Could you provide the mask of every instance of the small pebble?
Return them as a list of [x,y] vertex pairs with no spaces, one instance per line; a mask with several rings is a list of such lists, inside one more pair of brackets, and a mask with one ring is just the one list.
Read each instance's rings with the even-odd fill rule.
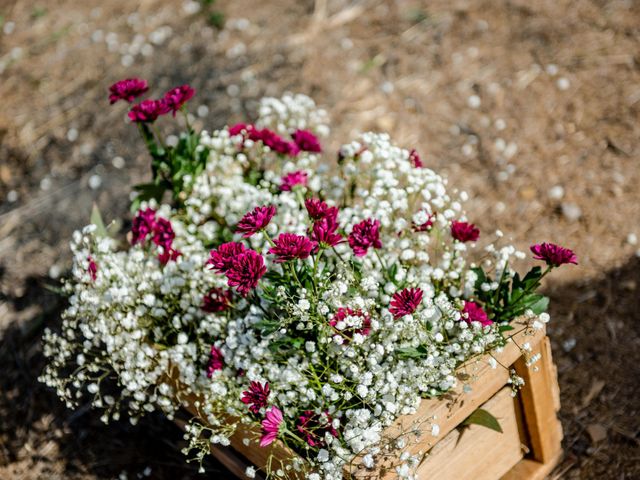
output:
[[71,142],[73,142],[78,138],[79,134],[78,130],[75,128],[70,128],[67,133],[67,140]]
[[564,196],[564,189],[561,185],[557,185],[552,187],[548,190],[548,195],[550,199],[555,200],[561,200]]
[[51,187],[52,182],[51,182],[50,178],[46,177],[42,179],[40,183],[40,188],[44,191],[46,191],[50,189]]
[[477,95],[472,95],[468,98],[467,102],[469,107],[474,109],[479,108],[481,104],[481,100],[479,96]]
[[49,268],[49,271],[48,273],[50,278],[55,279],[59,278],[61,274],[61,269],[58,265],[54,264]]
[[102,184],[102,179],[99,175],[95,174],[89,178],[88,183],[89,187],[93,190],[95,190],[99,188]]
[[197,115],[201,118],[203,118],[207,116],[209,112],[209,110],[208,106],[204,105],[200,105],[197,109]]
[[125,164],[125,162],[124,158],[120,156],[117,156],[112,159],[112,164],[116,169],[120,169],[124,168]]
[[495,122],[495,128],[500,131],[504,130],[506,128],[506,124],[505,120],[501,119],[497,119]]
[[578,220],[582,217],[582,213],[581,208],[577,205],[573,203],[567,203],[561,203],[561,210],[563,215],[567,220],[572,222]]
[[17,201],[18,197],[18,195],[17,191],[13,190],[10,190],[7,194],[7,200],[9,203],[13,203]]
[[392,82],[386,81],[380,87],[383,92],[387,94],[391,94],[394,90],[394,86]]
[[560,90],[565,91],[569,89],[570,87],[570,81],[566,77],[562,77],[557,80],[557,86]]
[[629,233],[627,236],[627,243],[630,245],[634,246],[638,244],[638,239],[636,234],[634,233]]
[[557,74],[559,70],[556,64],[550,64],[546,66],[546,71],[549,75],[553,76],[557,75]]
[[565,352],[569,352],[574,349],[578,341],[574,338],[569,338],[562,343],[563,348]]
[[15,27],[15,23],[11,21],[9,21],[5,23],[3,27],[3,32],[5,35],[9,35],[14,31]]

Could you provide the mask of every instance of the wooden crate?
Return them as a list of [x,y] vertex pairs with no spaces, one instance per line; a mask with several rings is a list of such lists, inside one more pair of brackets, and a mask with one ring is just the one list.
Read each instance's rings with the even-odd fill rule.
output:
[[[544,330],[525,330],[523,322],[516,320],[511,324],[518,332],[505,348],[492,354],[498,364],[512,368],[525,380],[525,385],[514,399],[508,386],[509,372],[500,366],[491,368],[488,355],[460,367],[458,372],[469,379],[465,382],[467,389],[460,385],[444,398],[423,400],[416,414],[399,418],[386,432],[392,438],[418,422],[426,424],[437,423],[440,429],[439,436],[433,437],[426,431],[420,442],[405,448],[413,454],[429,452],[417,471],[418,479],[458,480],[535,480],[545,478],[561,458],[562,427],[556,415],[560,407],[556,368],[552,360],[549,340]],[[273,455],[272,468],[293,454],[280,443],[275,441],[268,449],[244,445],[242,438],[259,436],[259,430],[241,430],[232,437],[230,447],[211,446],[213,455],[233,473],[242,479],[247,466],[265,466],[268,456]],[[479,407],[486,409],[499,420],[504,433],[499,433],[484,427],[474,425],[461,431],[460,424]],[[393,469],[384,475],[366,470],[357,459],[345,471],[345,478],[370,480],[397,478]],[[525,342],[529,344],[532,355],[540,354],[541,358],[529,368],[519,349]],[[191,403],[185,401],[185,407],[193,414],[197,414]]]

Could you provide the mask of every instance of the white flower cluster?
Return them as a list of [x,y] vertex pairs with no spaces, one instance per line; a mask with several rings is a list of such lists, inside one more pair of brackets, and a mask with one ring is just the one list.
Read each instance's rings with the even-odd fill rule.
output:
[[[194,447],[207,427],[212,431],[210,442],[228,444],[235,427],[228,415],[257,427],[273,405],[284,414],[277,435],[306,459],[269,474],[286,479],[288,468],[303,468],[309,479],[341,479],[344,466],[358,455],[366,468],[375,469],[384,444],[401,450],[406,442],[385,438],[385,429],[401,415],[413,413],[423,397],[440,395],[456,385],[455,368],[471,357],[505,342],[495,325],[474,321],[461,312],[466,300],[472,300],[478,277],[467,260],[469,243],[451,238],[452,221],[466,221],[462,207],[466,193],[449,194],[446,181],[428,168],[417,167],[413,153],[392,144],[388,135],[369,133],[340,149],[339,169],[320,169],[318,152],[301,151],[295,155],[282,155],[261,141],[227,129],[201,133],[198,150],[209,152],[204,171],[192,180],[182,207],[143,205],[155,209],[155,215],[169,221],[175,235],[172,246],[180,255],[168,262],[158,260],[158,247],[148,241],[117,251],[117,242],[88,227],[74,236],[73,280],[66,287],[70,297],[61,332],[45,334],[45,353],[50,359],[42,379],[72,406],[85,391],[93,396],[93,404],[105,410],[105,419],[117,418],[123,406],[133,418],[159,407],[171,417],[186,394],[199,396],[198,409],[208,426],[190,429]],[[227,278],[206,268],[210,250],[230,241],[241,242],[264,256],[267,272],[254,292],[245,297],[234,293],[230,301],[211,309],[202,308],[211,290],[227,290]],[[350,241],[320,246],[310,255],[293,262],[277,263],[269,251],[279,233],[310,235],[313,225],[303,201],[321,196],[328,207],[339,207],[335,233]],[[307,96],[289,95],[281,99],[263,99],[255,128],[270,129],[284,137],[302,128],[320,137],[327,135],[326,116]],[[262,233],[243,240],[234,228],[246,213],[261,205],[275,205],[277,212]],[[354,254],[358,224],[372,218],[380,223],[363,255]],[[513,247],[492,247],[489,270],[509,273],[509,258],[518,254]],[[253,387],[252,382],[270,387],[262,403],[256,399],[254,411],[240,398]],[[400,478],[410,478],[418,459],[401,455],[396,470]],[[301,171],[307,174],[307,182],[288,190],[282,189],[282,176]],[[392,306],[407,291],[420,294],[403,312]],[[499,288],[486,281],[482,289]]]

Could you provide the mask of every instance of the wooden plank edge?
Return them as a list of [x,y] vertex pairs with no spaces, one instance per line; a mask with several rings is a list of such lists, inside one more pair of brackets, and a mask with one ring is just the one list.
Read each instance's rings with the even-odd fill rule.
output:
[[506,474],[500,480],[544,480],[560,462],[563,456],[563,452],[561,449],[552,459],[544,463],[525,458],[517,464]]

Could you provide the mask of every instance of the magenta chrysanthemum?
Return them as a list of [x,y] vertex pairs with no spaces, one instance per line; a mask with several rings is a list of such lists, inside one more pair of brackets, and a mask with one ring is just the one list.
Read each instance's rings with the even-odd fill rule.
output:
[[407,288],[394,294],[390,306],[390,311],[396,319],[403,317],[403,316],[413,314],[422,301],[423,295],[423,291],[419,288]]
[[170,246],[166,247],[161,247],[161,251],[158,256],[158,259],[161,264],[166,265],[170,261],[175,261],[183,254],[179,251],[174,249]]
[[244,123],[238,123],[228,128],[229,134],[230,136],[234,136],[242,134],[242,133],[247,131],[248,127],[248,125]]
[[318,244],[318,246],[322,246],[328,248],[335,246],[343,241],[343,237],[338,233],[336,233],[338,226],[336,219],[331,217],[327,217],[317,221],[313,225],[310,238]]
[[290,233],[281,233],[274,241],[274,246],[269,249],[269,253],[278,257],[274,260],[277,264],[296,259],[307,259],[317,244],[306,237]]
[[217,347],[212,345],[210,352],[210,358],[207,367],[207,375],[210,379],[216,371],[222,370],[224,366],[224,358],[221,350]]
[[325,445],[325,441],[324,439],[326,432],[335,437],[339,436],[337,430],[333,427],[331,415],[327,412],[323,414],[318,414],[310,410],[305,410],[296,423],[296,427],[298,431],[303,437],[309,446],[314,447],[321,447]]
[[339,211],[337,207],[332,207],[328,206],[325,202],[319,199],[311,198],[305,200],[305,207],[308,213],[310,218],[315,221],[320,220],[325,218],[329,218],[335,223],[337,219],[338,213]]
[[209,268],[214,270],[218,273],[225,274],[231,267],[234,259],[244,252],[246,249],[241,243],[233,242],[229,242],[220,245],[217,249],[210,251],[210,257],[206,264]]
[[266,272],[266,268],[264,264],[264,259],[260,254],[253,250],[246,250],[234,259],[232,263],[231,268],[227,270],[226,274],[228,281],[228,285],[235,288],[242,296],[247,296],[249,292],[257,286],[259,281]]
[[295,143],[287,141],[271,130],[265,128],[261,130],[255,130],[251,133],[250,138],[262,141],[264,145],[268,146],[272,150],[278,153],[290,156],[296,156],[299,152],[299,148]]
[[262,436],[259,443],[260,447],[266,447],[275,441],[279,433],[280,426],[283,421],[283,415],[281,410],[277,406],[273,406],[265,413],[265,419],[261,422],[263,435]]
[[129,78],[116,82],[108,88],[110,93],[109,98],[110,103],[113,104],[120,100],[123,100],[127,102],[132,102],[137,97],[148,91],[148,84],[146,80],[135,78]]
[[258,414],[261,408],[266,407],[270,391],[269,383],[267,381],[263,384],[251,380],[249,389],[243,392],[242,395],[241,401],[249,406],[249,410],[254,414]]
[[158,100],[148,99],[134,105],[128,113],[128,116],[132,122],[141,123],[148,123],[153,122],[160,116],[168,113],[170,109],[164,100]]
[[453,238],[461,242],[474,242],[478,240],[480,233],[479,229],[475,225],[470,223],[457,221],[453,221],[451,227],[451,234]]
[[462,319],[468,323],[475,322],[480,322],[484,326],[491,325],[493,322],[488,316],[481,306],[474,302],[470,301],[465,301],[464,306],[462,312]]
[[410,152],[409,160],[415,168],[421,168],[423,167],[423,163],[419,155],[415,149],[412,149]]
[[132,245],[145,242],[149,234],[152,233],[155,225],[155,221],[156,211],[151,208],[147,208],[144,210],[139,210],[132,222],[132,227],[131,231],[132,235],[131,240]]
[[232,292],[229,290],[223,290],[223,289],[214,287],[208,291],[206,295],[203,298],[201,309],[206,312],[213,313],[218,313],[227,310],[230,306],[232,298]]
[[379,220],[367,219],[353,226],[352,231],[348,238],[349,244],[356,256],[361,257],[365,255],[370,247],[377,249],[382,247],[379,231],[380,224]]
[[[340,307],[328,323],[349,341],[355,333],[365,336],[369,335],[371,328],[371,320],[368,314],[359,309],[355,310],[348,308]],[[359,317],[359,326],[351,326],[344,323],[347,317]]]
[[305,130],[296,130],[292,136],[296,145],[297,145],[300,150],[310,152],[318,153],[322,151],[321,146],[316,136],[312,132]]
[[552,243],[546,243],[531,245],[530,250],[534,255],[534,259],[545,261],[550,267],[557,267],[564,264],[578,264],[578,260],[576,254],[571,250]]
[[166,92],[163,99],[167,107],[173,114],[175,117],[176,112],[181,109],[184,104],[194,96],[195,90],[187,84],[174,88],[170,91]]
[[158,217],[155,222],[153,229],[153,235],[152,239],[155,244],[162,247],[166,248],[170,247],[175,237],[175,234],[171,225],[170,221],[162,217]]
[[272,204],[267,206],[259,206],[250,212],[244,215],[242,219],[238,223],[236,227],[237,232],[242,233],[245,238],[249,237],[262,230],[267,226],[276,213],[276,207]]
[[281,178],[281,184],[280,189],[283,191],[291,191],[294,187],[299,185],[303,186],[307,186],[308,177],[307,173],[303,171],[296,171],[286,175]]
[[95,281],[97,277],[98,266],[94,260],[91,256],[87,257],[88,264],[87,271],[92,281]]

